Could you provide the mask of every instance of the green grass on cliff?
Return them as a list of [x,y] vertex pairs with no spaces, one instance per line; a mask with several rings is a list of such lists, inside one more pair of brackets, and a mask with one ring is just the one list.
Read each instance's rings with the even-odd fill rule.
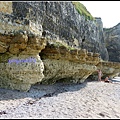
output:
[[94,20],[94,18],[89,12],[83,4],[79,2],[72,2],[72,3],[75,7],[79,14],[84,16],[86,20]]

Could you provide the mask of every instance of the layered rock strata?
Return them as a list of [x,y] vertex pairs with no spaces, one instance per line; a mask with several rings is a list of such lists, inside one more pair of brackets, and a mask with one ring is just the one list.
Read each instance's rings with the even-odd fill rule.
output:
[[66,82],[80,83],[84,82],[87,77],[97,70],[96,63],[97,65],[100,61],[101,60],[98,53],[94,53],[88,52],[88,51],[84,49],[80,49],[68,48],[65,46],[61,46],[61,44],[56,44],[57,43],[53,44],[49,44],[41,51],[40,55],[42,60],[44,64],[44,77],[42,81],[43,84],[52,84],[59,80]]
[[7,88],[20,90],[27,91],[29,90],[31,85],[41,81],[44,76],[43,73],[44,67],[43,63],[40,58],[39,53],[44,48],[46,44],[46,40],[45,39],[41,37],[42,31],[41,33],[42,29],[41,27],[41,31],[37,29],[31,21],[27,21],[29,22],[26,24],[21,24],[25,22],[24,20],[19,23],[16,21],[11,21],[13,20],[12,16],[1,14],[0,13],[1,18],[5,18],[0,21],[0,74],[1,72],[0,79],[0,87],[3,88]]
[[76,83],[81,83],[90,78],[91,79],[97,80],[98,76],[97,70],[100,69],[102,70],[103,74],[102,78],[105,78],[106,76],[110,76],[110,78],[112,78],[116,76],[120,71],[120,63],[116,62],[112,62],[104,61],[101,59],[99,54],[97,53],[88,52],[86,49],[77,49],[62,45],[61,43],[48,43],[46,47],[41,51],[40,55],[45,67],[44,72],[44,76],[45,76],[41,82],[43,84],[53,84],[58,81],[66,82],[69,83],[69,82]]
[[86,49],[90,52],[96,52],[100,54],[102,59],[107,60],[108,60],[108,53],[105,46],[103,42],[104,41],[103,36],[103,30],[102,21],[100,18],[96,18],[94,21],[88,20],[86,20],[84,16],[79,14],[75,7],[72,3],[71,1],[65,2],[59,2],[61,1],[53,2],[48,2],[50,1],[42,2],[33,2],[27,1],[29,2],[13,2],[13,8],[12,6],[13,11],[13,15],[18,17],[19,21],[20,20],[24,18],[35,22],[38,23],[37,27],[40,23],[42,25],[43,29],[44,32],[45,30],[46,35],[44,34],[49,40],[54,40],[58,39],[65,42],[66,43],[70,46],[72,47]]
[[82,83],[83,82],[92,75],[95,76],[97,69],[102,67],[103,74],[108,76],[114,77],[118,73],[120,73],[120,63],[102,61],[102,59],[107,60],[109,59],[107,49],[105,48],[105,44],[101,19],[97,18],[96,17],[96,21],[91,21],[87,20],[76,11],[72,2],[50,2],[19,2],[1,3],[2,7],[0,10],[0,27],[0,87],[3,88],[15,89],[24,91],[28,91],[30,88],[30,86],[36,83],[49,84],[53,84],[58,81],[78,83]]

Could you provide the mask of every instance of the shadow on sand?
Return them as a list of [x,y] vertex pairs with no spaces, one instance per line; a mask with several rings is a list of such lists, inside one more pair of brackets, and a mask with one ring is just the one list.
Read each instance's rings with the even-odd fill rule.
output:
[[11,100],[20,99],[27,98],[40,99],[44,97],[49,97],[56,96],[61,93],[68,92],[72,92],[77,91],[85,87],[87,83],[87,81],[84,81],[86,82],[79,84],[81,83],[77,84],[79,83],[73,84],[74,83],[68,84],[61,83],[59,82],[52,85],[46,85],[38,84],[31,86],[30,90],[27,92],[23,92],[15,90],[4,89],[0,88],[0,101],[5,100]]

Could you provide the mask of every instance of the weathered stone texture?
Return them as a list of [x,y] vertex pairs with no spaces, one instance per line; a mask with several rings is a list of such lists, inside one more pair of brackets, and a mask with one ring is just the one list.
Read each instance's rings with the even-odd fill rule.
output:
[[[80,15],[76,10],[72,2],[51,2],[47,1],[45,2],[13,2],[13,14],[19,18],[17,19],[22,19],[24,18],[28,19],[34,23],[38,23],[38,25],[41,24],[43,28],[43,31],[46,31],[47,34],[45,36],[50,39],[54,40],[58,39],[65,42],[66,43],[70,46],[74,46],[73,47],[86,49],[90,52],[97,52],[101,54],[102,59],[107,60],[108,60],[108,54],[104,44],[102,43],[103,39],[102,24],[101,19],[96,18],[96,20],[94,21],[86,20],[85,17]],[[85,37],[85,41],[83,43],[82,41]]]
[[109,61],[118,62],[120,62],[120,23],[118,24],[112,28],[106,29],[104,29],[104,36],[106,47],[108,51],[109,57]]
[[[101,69],[103,73],[104,76],[102,77],[110,76],[111,78],[115,77],[119,72],[120,74],[120,63],[114,62],[103,61],[100,57],[98,53],[96,53],[88,52],[87,50],[83,49],[71,49],[60,45],[58,43],[56,47],[54,44],[47,44],[47,46],[41,51],[40,55],[42,60],[44,64],[45,69],[44,70],[44,74],[45,76],[41,82],[45,84],[52,84],[56,82],[57,81],[70,82],[77,83],[81,83],[85,81],[88,78],[92,76],[94,77],[94,80],[97,80],[97,69]],[[90,79],[92,79],[91,77]]]
[[[30,56],[25,55],[21,55],[17,57],[14,56],[8,60],[14,60],[14,62],[10,63],[9,62],[7,63],[0,63],[0,68],[1,66],[0,71],[1,75],[0,76],[0,87],[4,88],[15,89],[24,91],[28,91],[30,89],[31,85],[41,81],[42,80],[44,76],[43,73],[44,67],[43,63],[40,58],[39,56],[35,56],[35,55],[30,57]],[[32,58],[36,59],[36,62],[28,61],[30,62],[21,62],[17,63],[18,61],[19,60],[30,60]],[[15,61],[16,59],[17,61]]]
[[85,81],[87,77],[97,70],[96,63],[97,65],[100,61],[101,60],[98,53],[94,53],[89,52],[84,49],[78,50],[80,49],[71,49],[61,45],[59,46],[60,45],[55,46],[55,44],[47,44],[47,46],[41,51],[40,55],[45,67],[44,72],[44,76],[45,76],[41,82],[45,84],[52,84],[59,80],[61,80],[65,82],[81,83]]
[[3,1],[0,1],[0,12],[9,13],[9,14],[13,12],[12,9],[12,2],[11,1],[7,2]]
[[110,76],[111,78],[115,77],[119,72],[120,74],[120,63],[116,62],[111,62],[103,61],[105,62],[101,62],[97,65],[98,69],[101,69],[105,78],[105,76]]
[[61,60],[49,59],[45,59],[44,61],[43,59],[44,66],[45,64],[44,76],[45,76],[42,81],[42,83],[47,84],[53,84],[57,81],[60,80],[58,81],[63,80],[65,82],[71,83],[69,82],[76,83],[81,83],[85,81],[87,77],[93,73],[93,72],[97,70],[97,67],[93,64],[94,65],[87,64],[83,64],[72,62],[68,60]]
[[[41,81],[42,80],[44,76],[43,73],[44,67],[43,63],[40,58],[39,53],[43,49],[44,49],[46,45],[46,41],[45,38],[42,37],[42,27],[38,29],[39,28],[35,27],[36,25],[30,23],[33,23],[25,19],[19,23],[17,22],[16,21],[12,15],[11,15],[0,13],[1,18],[2,18],[0,22],[0,74],[1,72],[0,79],[0,87],[3,88],[17,89],[18,90],[27,91],[30,89],[31,85]],[[26,59],[29,59],[32,58],[36,59],[36,62],[32,63],[32,61],[29,61],[25,62]],[[12,63],[8,62],[10,61],[14,61]],[[27,23],[25,22],[28,21]],[[21,63],[20,61],[21,59]]]
[[[42,83],[52,84],[58,81],[81,83],[85,81],[88,77],[92,75],[96,75],[96,70],[102,66],[104,75],[108,75],[112,77],[119,73],[120,73],[120,63],[109,62],[107,60],[119,61],[119,48],[120,44],[119,39],[119,26],[117,29],[113,29],[111,34],[109,31],[109,35],[106,31],[106,36],[103,36],[103,29],[102,22],[100,18],[98,18],[94,21],[85,20],[85,17],[80,15],[76,10],[71,2],[32,2],[27,2],[1,2],[0,7],[1,12],[0,13],[0,76],[0,87],[3,88],[17,89],[18,90],[27,91],[30,89],[31,85],[39,82]],[[116,51],[115,58],[113,53],[114,49]],[[110,40],[108,40],[109,36],[112,36]],[[111,58],[113,54],[114,59]],[[109,56],[107,55],[109,50]],[[102,60],[106,60],[108,62],[106,62]]]

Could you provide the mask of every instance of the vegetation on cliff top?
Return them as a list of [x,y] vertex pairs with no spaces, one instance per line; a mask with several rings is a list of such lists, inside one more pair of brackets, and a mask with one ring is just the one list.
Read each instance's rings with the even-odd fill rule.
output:
[[79,14],[84,16],[86,20],[94,20],[95,19],[89,12],[83,4],[79,2],[72,2],[72,3],[75,7]]

